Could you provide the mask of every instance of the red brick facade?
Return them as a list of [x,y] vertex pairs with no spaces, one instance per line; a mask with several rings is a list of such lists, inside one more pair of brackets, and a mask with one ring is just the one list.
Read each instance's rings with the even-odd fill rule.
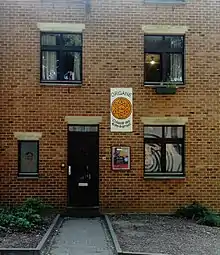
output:
[[[1,123],[0,196],[1,201],[13,203],[22,201],[27,196],[41,196],[51,203],[61,206],[67,206],[67,186],[66,169],[61,168],[62,163],[67,164],[67,124],[64,116],[102,116],[100,127],[100,159],[99,163],[100,175],[100,207],[102,211],[128,211],[171,212],[180,205],[194,201],[199,201],[220,211],[220,159],[220,123],[219,119],[220,83],[220,35],[219,16],[220,2],[216,0],[207,1],[189,0],[184,4],[158,4],[146,3],[142,0],[93,0],[89,1],[81,0],[72,0],[43,4],[44,0],[8,0],[0,2],[0,58],[1,62],[0,73],[1,96],[0,107]],[[143,85],[144,74],[144,33],[141,26],[149,24],[158,25],[180,25],[189,27],[186,36],[186,86],[178,89],[176,95],[157,95],[154,89]],[[86,25],[83,34],[83,79],[82,86],[47,86],[40,83],[40,33],[36,22],[55,22],[82,23]],[[144,153],[143,148],[144,139],[142,117],[160,117],[158,116],[188,117],[186,128],[186,179],[172,180],[149,180],[143,178]],[[133,133],[110,133],[110,91],[111,87],[132,87],[134,95],[133,105],[134,109]],[[43,132],[40,141],[39,179],[21,179],[17,177],[18,167],[18,155],[17,140],[14,136],[14,132]],[[131,171],[111,171],[111,146],[124,145],[131,147]]]

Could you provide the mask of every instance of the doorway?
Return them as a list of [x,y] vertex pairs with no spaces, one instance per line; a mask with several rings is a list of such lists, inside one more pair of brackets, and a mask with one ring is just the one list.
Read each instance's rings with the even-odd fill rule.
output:
[[98,206],[99,202],[99,130],[98,125],[68,125],[68,206],[85,207],[89,207]]

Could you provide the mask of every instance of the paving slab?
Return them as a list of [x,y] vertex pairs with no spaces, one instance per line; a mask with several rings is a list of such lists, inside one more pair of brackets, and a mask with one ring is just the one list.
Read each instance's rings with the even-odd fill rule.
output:
[[65,220],[63,224],[60,229],[59,233],[55,237],[48,254],[53,255],[93,255],[97,254],[102,255],[114,255],[114,253],[110,239],[108,235],[101,219],[99,218],[71,218],[66,220]]

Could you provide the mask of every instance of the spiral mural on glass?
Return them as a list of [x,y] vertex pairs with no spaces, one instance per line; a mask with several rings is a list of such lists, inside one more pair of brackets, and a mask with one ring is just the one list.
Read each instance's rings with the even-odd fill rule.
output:
[[161,146],[158,144],[145,144],[145,171],[148,172],[161,172]]
[[[171,142],[164,140],[162,140],[167,142],[160,143],[160,139],[162,139],[162,127],[145,127],[145,138],[149,139],[149,142],[145,142],[145,173],[158,173],[162,172],[173,173],[183,172],[182,165],[183,167],[182,160],[183,148],[181,143],[177,143]],[[182,137],[182,130],[175,127],[167,127],[164,131],[164,138],[177,138]],[[161,153],[162,149],[166,153],[166,157],[164,157],[164,163],[161,167]]]
[[182,145],[180,144],[166,144],[166,172],[181,172],[182,170],[182,152],[181,154],[182,149]]

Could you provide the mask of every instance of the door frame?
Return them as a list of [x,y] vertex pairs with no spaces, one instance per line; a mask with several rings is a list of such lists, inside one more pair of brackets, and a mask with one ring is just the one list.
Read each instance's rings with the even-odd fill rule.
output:
[[[67,170],[66,174],[67,178],[67,206],[70,207],[82,207],[84,206],[79,206],[73,205],[70,201],[69,190],[70,182],[69,184],[70,180],[68,173],[69,161],[69,134],[70,132],[81,133],[96,133],[98,137],[98,145],[97,149],[98,157],[97,168],[98,166],[97,174],[98,178],[97,179],[97,193],[98,197],[97,201],[97,205],[93,206],[95,207],[99,207],[100,189],[100,184],[99,180],[100,176],[99,165],[100,158],[99,160],[100,153],[99,155],[100,150],[99,148],[100,143],[99,128],[99,124],[68,124],[67,127]],[[92,132],[90,131],[78,132],[80,131],[69,131],[69,127],[72,126],[76,126],[93,127],[97,127],[97,131]]]

